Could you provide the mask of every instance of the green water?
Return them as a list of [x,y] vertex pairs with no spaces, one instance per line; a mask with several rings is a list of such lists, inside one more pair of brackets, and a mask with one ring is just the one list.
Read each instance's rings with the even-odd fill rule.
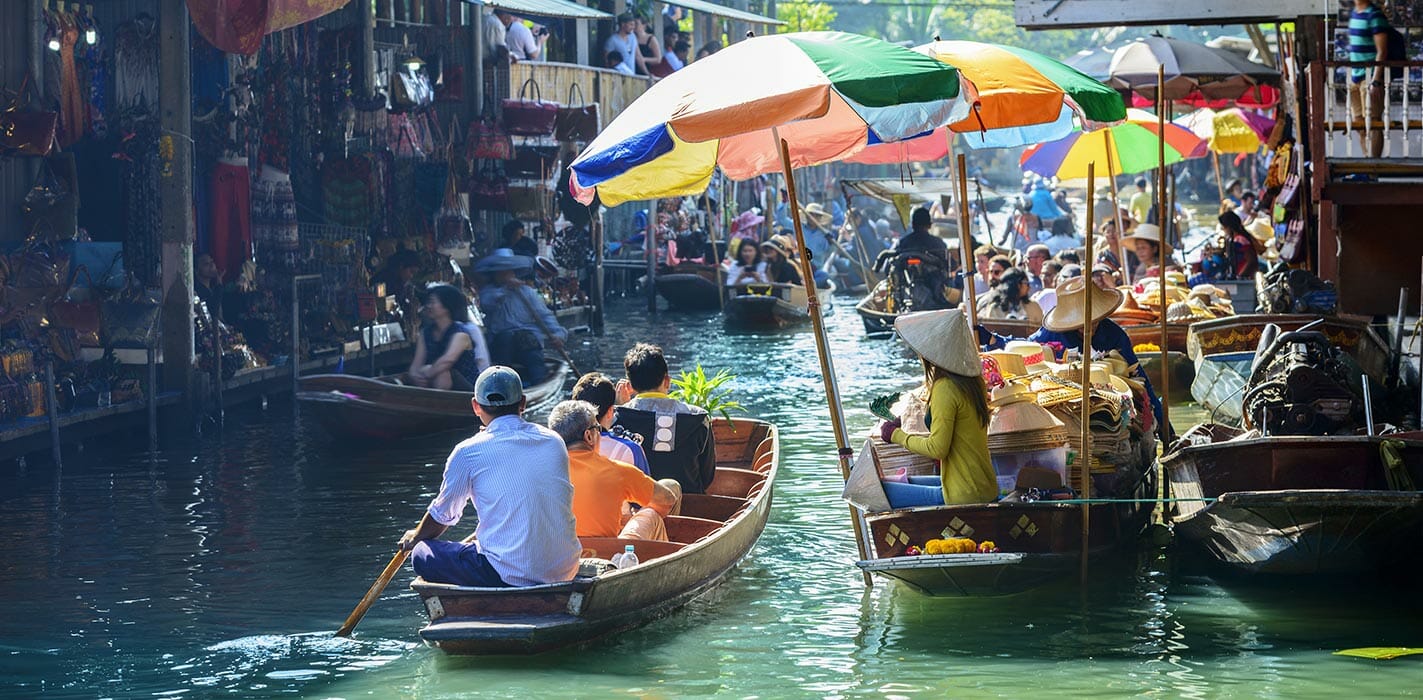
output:
[[[884,580],[866,589],[857,571],[810,334],[727,335],[717,318],[663,313],[650,319],[635,302],[615,307],[607,336],[576,348],[581,363],[615,369],[627,344],[644,338],[665,344],[677,365],[699,362],[737,372],[737,393],[752,413],[780,424],[785,452],[770,525],[750,557],[720,588],[668,619],[584,649],[525,659],[453,659],[417,643],[424,613],[404,571],[378,602],[352,641],[330,636],[388,559],[397,536],[417,519],[438,485],[441,465],[455,437],[357,451],[331,444],[306,422],[295,422],[285,399],[234,413],[221,433],[170,440],[153,460],[125,435],[67,453],[64,467],[5,465],[0,487],[0,697],[605,697],[1031,697],[1062,696],[1255,697],[1394,696],[1420,693],[1423,659],[1370,662],[1331,656],[1336,649],[1380,645],[1423,645],[1423,620],[1413,587],[1349,580],[1315,585],[1222,579],[1181,552],[1142,551],[1094,570],[1088,583],[995,600],[930,599]],[[910,382],[914,365],[895,341],[862,339],[858,321],[844,301],[831,320],[837,365],[853,432],[870,428],[869,397]]]

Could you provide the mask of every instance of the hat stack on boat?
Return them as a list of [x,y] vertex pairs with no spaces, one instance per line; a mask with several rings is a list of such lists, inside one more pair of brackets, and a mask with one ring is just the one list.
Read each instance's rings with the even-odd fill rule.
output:
[[[1112,365],[1104,363],[1093,363],[1089,396],[1089,426],[1092,432],[1092,474],[1111,474],[1131,457],[1130,430],[1133,403],[1131,384],[1110,372]],[[1041,404],[1065,426],[1068,447],[1075,454],[1081,454],[1082,388],[1077,382],[1081,375],[1081,364],[1066,366],[1054,374],[1034,379],[1033,387],[1038,390]]]
[[[1034,394],[1024,382],[1010,382],[992,392],[992,414],[988,428],[988,445],[1001,492],[1007,492],[1029,485],[1051,489],[1061,486],[1066,476],[1066,455],[1068,440],[1064,424],[1036,403]],[[1020,481],[1021,475],[1028,481]]]

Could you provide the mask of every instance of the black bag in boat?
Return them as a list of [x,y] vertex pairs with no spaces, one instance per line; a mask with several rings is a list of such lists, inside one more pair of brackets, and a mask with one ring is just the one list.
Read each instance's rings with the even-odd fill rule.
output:
[[678,481],[684,493],[703,494],[715,477],[715,447],[710,418],[707,414],[662,413],[619,406],[614,411],[614,425],[642,437],[642,447],[645,453],[654,479],[672,478]]

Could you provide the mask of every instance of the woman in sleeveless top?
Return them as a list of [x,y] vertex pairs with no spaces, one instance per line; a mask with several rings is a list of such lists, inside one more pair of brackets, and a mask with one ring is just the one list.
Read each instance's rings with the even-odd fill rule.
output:
[[410,380],[417,386],[446,390],[473,391],[475,381],[482,370],[490,366],[489,350],[480,327],[470,321],[467,299],[461,291],[449,284],[437,283],[426,287],[422,300],[423,323],[417,341],[416,351],[408,372]]
[[636,65],[638,74],[662,77],[670,73],[665,63],[661,46],[656,36],[649,31],[647,20],[639,17],[636,22],[634,32],[638,45],[638,53],[636,57]]

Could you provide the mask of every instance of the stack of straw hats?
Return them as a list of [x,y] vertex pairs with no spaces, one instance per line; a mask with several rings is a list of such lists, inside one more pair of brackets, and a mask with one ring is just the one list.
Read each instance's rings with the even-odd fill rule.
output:
[[988,447],[992,453],[1012,453],[1029,452],[1060,447],[1068,441],[1064,424],[1036,403],[1034,392],[1022,383],[1010,383],[993,391],[991,405],[993,411],[988,428]]

